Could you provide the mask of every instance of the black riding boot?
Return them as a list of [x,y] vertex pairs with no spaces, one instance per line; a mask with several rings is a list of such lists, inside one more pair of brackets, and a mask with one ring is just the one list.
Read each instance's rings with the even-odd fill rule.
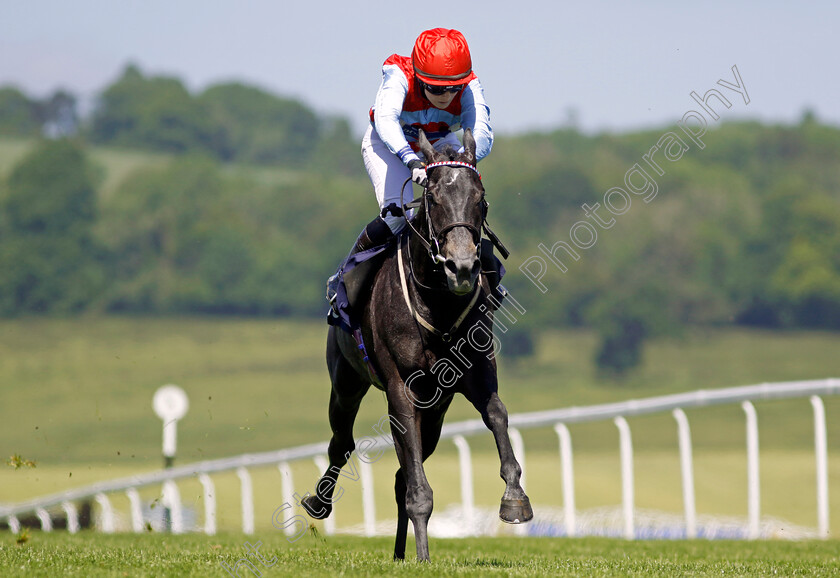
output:
[[348,259],[353,255],[357,253],[386,243],[393,235],[393,233],[385,221],[378,215],[374,220],[369,223],[362,231],[358,237],[354,246],[339,266],[335,274],[330,277],[327,282],[326,298],[332,305],[336,296],[340,275]]

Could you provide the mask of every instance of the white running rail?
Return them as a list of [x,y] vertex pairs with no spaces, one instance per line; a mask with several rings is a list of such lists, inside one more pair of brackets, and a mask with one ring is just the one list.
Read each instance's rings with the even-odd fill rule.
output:
[[[758,421],[753,401],[809,397],[813,412],[816,462],[817,530],[820,537],[829,537],[828,477],[825,411],[821,396],[840,394],[840,379],[772,383],[678,394],[616,403],[517,414],[509,416],[509,426],[516,453],[523,465],[523,486],[525,477],[524,446],[519,430],[553,426],[559,437],[566,535],[576,536],[572,446],[568,424],[612,419],[619,430],[622,479],[623,535],[629,539],[636,537],[634,529],[633,450],[628,417],[671,411],[677,423],[682,480],[686,538],[697,536],[691,440],[688,419],[683,410],[713,405],[740,403],[746,415],[748,480],[748,538],[756,538],[759,533]],[[0,505],[0,519],[5,519],[13,533],[20,530],[19,516],[36,514],[44,531],[52,531],[51,509],[61,508],[67,516],[67,528],[72,533],[78,531],[79,523],[75,502],[93,499],[99,504],[103,532],[115,532],[115,514],[107,494],[125,492],[131,500],[131,527],[136,532],[144,529],[137,489],[149,486],[163,486],[166,505],[173,510],[173,532],[185,531],[176,480],[198,478],[204,489],[205,508],[204,533],[216,533],[215,489],[210,474],[235,470],[240,480],[243,532],[249,534],[254,532],[254,504],[249,467],[276,466],[281,472],[283,497],[288,500],[291,493],[290,462],[312,458],[323,471],[328,441],[281,450],[200,462],[159,471],[99,483],[15,504]],[[467,436],[487,432],[484,422],[476,419],[445,425],[440,438],[453,440],[460,456],[462,505],[469,516],[473,515],[472,468]],[[376,525],[370,470],[361,472],[366,488],[362,494],[365,534],[373,535]],[[335,533],[335,514],[326,520],[325,533]]]

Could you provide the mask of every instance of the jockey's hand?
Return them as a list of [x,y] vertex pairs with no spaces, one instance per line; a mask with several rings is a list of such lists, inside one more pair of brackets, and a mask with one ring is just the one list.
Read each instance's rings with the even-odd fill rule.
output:
[[424,163],[417,159],[415,159],[409,162],[408,167],[411,171],[412,177],[412,181],[420,186],[426,188],[428,181]]

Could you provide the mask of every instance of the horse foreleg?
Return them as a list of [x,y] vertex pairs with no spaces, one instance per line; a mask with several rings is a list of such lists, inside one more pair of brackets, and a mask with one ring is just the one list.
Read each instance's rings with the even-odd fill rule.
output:
[[[439,441],[443,422],[443,418],[451,402],[451,397],[438,406],[424,413],[421,428],[422,457],[423,463],[434,451]],[[401,468],[396,472],[395,483],[395,493],[398,509],[397,531],[395,545],[394,560],[404,560],[407,535],[407,530],[409,518],[405,508],[407,491],[405,478]]]
[[[356,379],[357,383],[352,396],[342,396],[337,393],[335,384],[331,391],[329,406],[329,420],[332,431],[332,436],[328,449],[329,466],[318,482],[315,489],[315,495],[309,495],[301,500],[301,504],[309,515],[316,519],[324,519],[330,515],[333,504],[341,495],[334,499],[333,497],[338,477],[342,467],[346,464],[355,447],[353,435],[353,425],[362,400],[370,385]],[[353,379],[355,375],[349,367],[344,368],[349,372],[342,376],[333,373],[334,385],[339,378]],[[341,371],[337,366],[336,370]]]
[[[418,561],[429,561],[427,526],[433,507],[433,494],[423,468],[422,440],[419,430],[419,415],[415,413],[414,408],[399,392],[396,406],[389,403],[390,416],[400,416],[391,422],[391,429],[395,444],[395,448],[405,482],[404,507],[407,518],[411,520],[414,530]],[[395,558],[399,559],[401,553],[404,557],[405,539],[401,540],[398,527],[398,539],[395,545]],[[400,490],[399,484],[395,484],[395,489]],[[396,426],[395,421],[400,423],[400,427]],[[389,402],[391,397],[389,387]]]
[[490,429],[494,436],[501,463],[500,474],[506,485],[505,491],[501,501],[499,516],[505,523],[522,523],[533,519],[533,512],[528,498],[520,484],[521,468],[515,457],[507,432],[508,424],[508,417],[507,410],[495,391],[481,403],[473,403],[479,411],[486,426]]

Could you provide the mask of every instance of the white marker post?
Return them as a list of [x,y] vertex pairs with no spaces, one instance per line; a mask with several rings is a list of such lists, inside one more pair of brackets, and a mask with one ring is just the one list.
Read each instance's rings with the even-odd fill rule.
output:
[[[176,385],[171,384],[160,387],[155,393],[153,399],[153,408],[156,414],[163,422],[163,446],[164,468],[172,468],[176,451],[176,439],[177,421],[187,413],[189,406],[188,398],[184,390]],[[164,510],[164,525],[167,532],[171,529],[171,522],[169,505],[167,504]]]

